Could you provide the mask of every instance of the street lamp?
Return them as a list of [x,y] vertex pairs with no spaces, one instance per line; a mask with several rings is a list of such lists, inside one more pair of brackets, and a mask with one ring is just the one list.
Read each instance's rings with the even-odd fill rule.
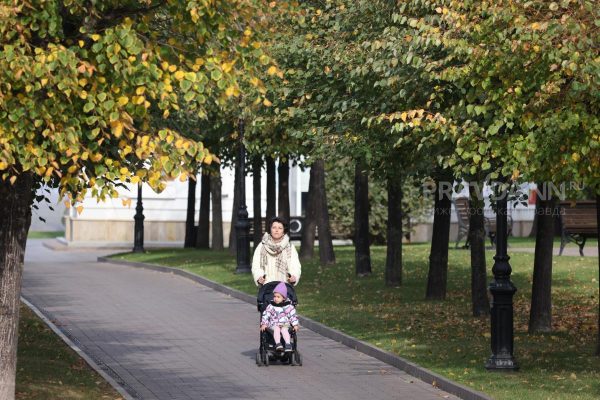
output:
[[495,277],[488,287],[492,295],[491,320],[491,344],[492,354],[485,364],[486,369],[496,371],[505,371],[518,370],[518,366],[513,356],[514,333],[513,324],[513,297],[517,289],[510,280],[512,270],[509,262],[510,258],[507,253],[507,188],[503,186],[497,204],[496,227],[496,254],[494,258],[495,262],[492,271]]
[[246,203],[245,182],[245,147],[243,143],[244,128],[244,122],[241,117],[238,122],[239,132],[239,150],[238,154],[239,168],[238,172],[239,192],[240,199],[237,217],[237,221],[235,225],[236,233],[237,264],[235,273],[251,273],[250,262],[249,233],[250,224],[248,219],[248,215]]
[[142,185],[141,181],[138,185],[138,193],[137,198],[136,213],[134,217],[135,222],[134,231],[134,246],[132,251],[135,253],[144,253],[144,220],[142,200]]

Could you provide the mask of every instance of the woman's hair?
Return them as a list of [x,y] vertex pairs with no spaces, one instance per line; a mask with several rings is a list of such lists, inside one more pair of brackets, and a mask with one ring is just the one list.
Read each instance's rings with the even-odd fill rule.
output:
[[276,216],[277,217],[273,217],[269,222],[268,229],[268,233],[271,234],[271,228],[273,224],[273,223],[277,222],[282,224],[284,229],[284,233],[287,234],[289,230],[289,226],[288,224],[283,218]]

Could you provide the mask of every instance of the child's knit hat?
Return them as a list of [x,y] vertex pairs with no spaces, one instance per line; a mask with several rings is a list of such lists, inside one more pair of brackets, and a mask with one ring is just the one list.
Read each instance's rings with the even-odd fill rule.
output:
[[283,297],[284,299],[287,298],[287,287],[285,283],[283,282],[279,282],[281,283],[277,284],[273,292],[274,293],[280,293]]

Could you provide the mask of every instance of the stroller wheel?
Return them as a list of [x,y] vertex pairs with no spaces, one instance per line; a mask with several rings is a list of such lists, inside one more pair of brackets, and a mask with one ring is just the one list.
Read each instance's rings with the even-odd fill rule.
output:
[[296,365],[301,366],[302,366],[302,357],[299,351],[295,351],[297,352],[293,353],[294,355]]
[[264,351],[261,355],[262,361],[264,366],[269,366],[269,356],[267,351]]
[[261,358],[260,353],[256,353],[256,363],[258,367],[262,366],[262,362]]

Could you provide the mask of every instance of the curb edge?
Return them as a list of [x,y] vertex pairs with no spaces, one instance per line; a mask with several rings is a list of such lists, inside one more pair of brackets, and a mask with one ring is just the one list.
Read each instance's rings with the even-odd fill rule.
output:
[[126,391],[125,388],[109,375],[86,353],[78,346],[64,333],[39,309],[22,295],[20,300],[29,308],[70,348],[80,357],[123,397],[124,400],[135,400],[135,398]]
[[[355,338],[340,331],[326,326],[307,317],[299,316],[302,325],[316,333],[341,343],[360,352],[401,370],[418,379],[437,388],[459,397],[464,400],[494,400],[487,395],[460,384],[394,354],[378,348],[373,345]],[[254,305],[256,301],[256,297],[228,287],[195,274],[178,268],[138,262],[112,259],[108,257],[98,257],[98,262],[120,265],[166,273],[171,273],[191,280],[230,296]]]

